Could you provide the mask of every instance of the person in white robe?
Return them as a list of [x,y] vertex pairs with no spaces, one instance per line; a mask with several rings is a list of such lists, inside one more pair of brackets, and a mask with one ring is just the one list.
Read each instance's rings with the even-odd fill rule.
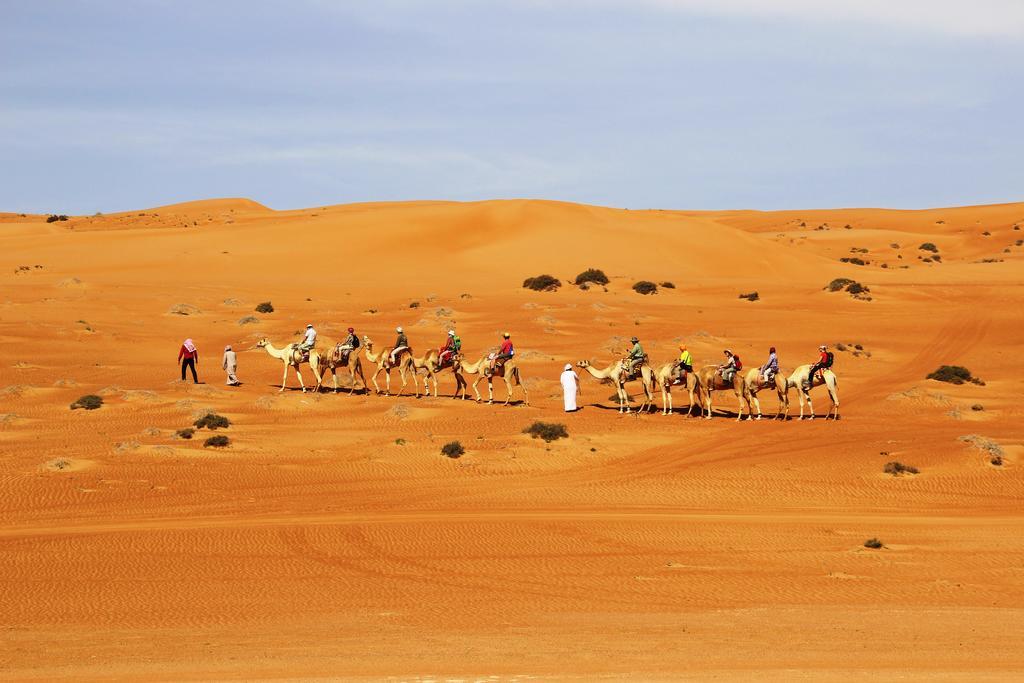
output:
[[572,368],[571,364],[566,364],[563,372],[560,377],[561,384],[563,389],[563,396],[565,412],[573,412],[577,410],[577,398],[580,394],[579,378],[576,372]]

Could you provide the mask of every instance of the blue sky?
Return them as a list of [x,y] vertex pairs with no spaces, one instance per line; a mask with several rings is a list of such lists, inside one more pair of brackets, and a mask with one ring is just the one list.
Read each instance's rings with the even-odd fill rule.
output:
[[585,0],[499,2],[382,0],[261,2],[0,0],[0,210],[73,213],[109,212],[210,197],[245,196],[279,209],[378,200],[538,197],[634,208],[790,208],[856,206],[922,207],[1024,200],[1024,3],[1019,0]]

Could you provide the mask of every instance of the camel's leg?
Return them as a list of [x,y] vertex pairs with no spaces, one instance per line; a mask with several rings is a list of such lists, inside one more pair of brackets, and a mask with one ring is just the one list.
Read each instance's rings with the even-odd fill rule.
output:
[[529,400],[528,391],[525,385],[522,380],[517,367],[515,374],[516,383],[521,389],[524,395],[524,403],[527,407],[530,405]]
[[837,388],[833,384],[828,384],[827,387],[832,404],[828,414],[826,416],[826,420],[830,414],[834,414],[834,419],[839,420],[839,404]]
[[813,420],[815,418],[815,414],[811,397],[809,393],[807,395],[807,401],[810,414],[809,419]]
[[285,390],[289,365],[290,364],[286,362],[284,365],[284,371],[281,388],[279,390],[281,393]]
[[390,396],[391,373],[391,369],[387,368],[385,371],[386,387],[386,396]]
[[711,419],[712,415],[713,407],[712,409],[713,401],[713,392],[708,390],[706,401],[707,415],[706,413],[705,419]]
[[757,394],[750,394],[753,402],[753,406],[756,407],[757,415],[756,419],[760,420],[762,416],[761,408]]
[[302,378],[299,365],[295,367],[295,372],[299,381],[302,392],[305,393],[306,389],[304,382]]
[[[358,372],[363,389],[367,389],[367,387],[361,364],[362,363],[357,363],[354,369]],[[352,386],[350,389],[350,395],[354,394],[356,388],[355,385],[355,379],[356,375],[355,372],[351,372],[353,381]]]
[[503,405],[508,406],[512,398],[513,384],[510,377],[506,376],[504,379],[505,381],[507,394],[506,399]]
[[481,381],[485,379],[484,375],[482,374],[476,378],[472,386],[478,403],[482,402],[482,397],[478,389],[478,385]]
[[489,399],[487,404],[493,404],[493,378],[488,376],[487,380],[488,392]]
[[662,414],[666,415],[670,412],[668,408],[669,395],[666,391],[665,383],[661,383],[661,390],[663,409]]

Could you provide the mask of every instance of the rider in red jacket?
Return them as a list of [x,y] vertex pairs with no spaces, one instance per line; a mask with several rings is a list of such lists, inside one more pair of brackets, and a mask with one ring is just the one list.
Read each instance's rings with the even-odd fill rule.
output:
[[822,345],[819,347],[820,355],[818,361],[812,365],[809,371],[807,379],[807,386],[809,390],[814,384],[814,374],[820,370],[830,367],[830,357],[826,345]]

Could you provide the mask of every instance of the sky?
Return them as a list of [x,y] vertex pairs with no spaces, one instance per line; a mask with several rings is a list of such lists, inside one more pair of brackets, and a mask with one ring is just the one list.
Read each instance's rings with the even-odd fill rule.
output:
[[0,0],[0,211],[83,214],[128,210],[211,197],[248,197],[279,210],[364,201],[435,199],[545,198],[631,208],[758,209],[870,206],[917,208],[1024,200],[1024,0],[431,0],[158,1]]

